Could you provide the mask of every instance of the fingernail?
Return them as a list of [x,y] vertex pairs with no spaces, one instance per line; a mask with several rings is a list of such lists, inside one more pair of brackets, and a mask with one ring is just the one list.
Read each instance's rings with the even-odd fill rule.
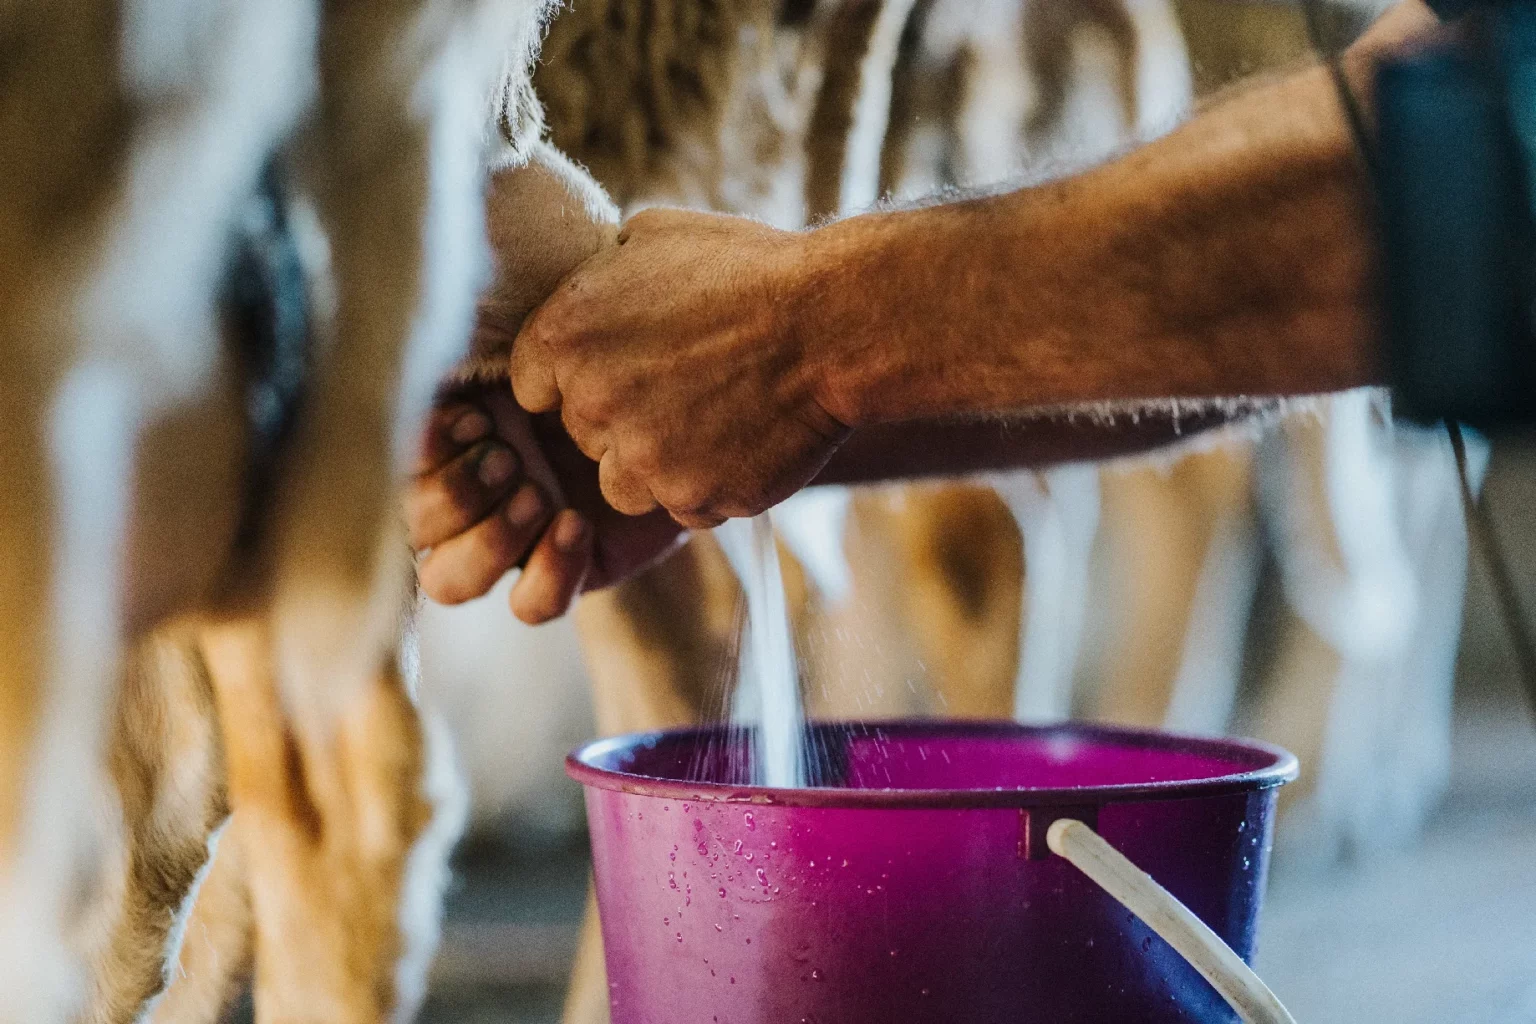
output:
[[500,445],[491,445],[481,457],[477,469],[477,474],[482,484],[490,488],[498,487],[510,479],[516,468],[516,459],[510,450]]
[[505,513],[507,519],[513,526],[524,527],[532,524],[543,514],[544,504],[543,499],[537,488],[531,484],[525,484],[508,503]]
[[451,440],[460,445],[466,445],[478,440],[489,432],[491,425],[489,419],[482,413],[476,410],[470,410],[456,420],[450,432]]
[[561,517],[556,527],[554,542],[557,548],[564,552],[569,553],[576,551],[584,541],[587,531],[586,521],[580,514],[569,511]]

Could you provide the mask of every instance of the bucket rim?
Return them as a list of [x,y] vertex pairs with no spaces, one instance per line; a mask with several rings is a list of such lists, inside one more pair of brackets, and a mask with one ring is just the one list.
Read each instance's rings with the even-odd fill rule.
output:
[[1271,789],[1294,780],[1300,771],[1296,756],[1281,747],[1254,739],[1199,736],[1165,731],[1071,722],[1031,726],[1009,721],[903,721],[809,722],[812,729],[844,725],[906,738],[925,735],[1012,735],[1097,741],[1255,762],[1253,768],[1204,778],[1072,787],[1021,787],[1001,789],[861,789],[837,787],[776,788],[660,778],[619,771],[592,762],[623,748],[652,747],[666,739],[723,732],[726,726],[692,727],[631,733],[589,741],[566,756],[565,773],[584,787],[641,796],[707,802],[806,807],[886,809],[911,808],[1019,808],[1037,806],[1087,806],[1122,802],[1210,797]]

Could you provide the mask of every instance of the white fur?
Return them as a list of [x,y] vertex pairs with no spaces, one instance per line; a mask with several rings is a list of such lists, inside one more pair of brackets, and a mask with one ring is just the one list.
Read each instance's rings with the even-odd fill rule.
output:
[[463,832],[467,816],[467,802],[449,731],[441,717],[419,704],[423,737],[423,762],[427,767],[422,783],[422,794],[433,808],[432,820],[412,848],[402,877],[399,922],[404,947],[395,974],[397,1000],[393,1018],[400,1024],[414,1020],[426,994],[429,968],[440,938],[443,900],[450,881],[449,854]]

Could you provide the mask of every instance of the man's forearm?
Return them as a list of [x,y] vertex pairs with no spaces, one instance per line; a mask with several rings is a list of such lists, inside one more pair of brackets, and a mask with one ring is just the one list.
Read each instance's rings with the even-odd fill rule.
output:
[[1103,167],[1070,179],[1005,195],[852,219],[818,232],[804,312],[821,346],[826,405],[833,415],[854,426],[956,414],[1031,413],[1056,407],[1148,402],[1168,398],[1305,394],[1371,383],[1377,375],[1374,231],[1366,183],[1327,70],[1314,68],[1248,89],[1209,108],[1170,135]]
[[1037,418],[1022,422],[996,418],[964,421],[909,421],[879,424],[856,430],[811,483],[819,485],[953,477],[1018,468],[1043,468],[1069,462],[1096,461],[1136,455],[1157,449],[1230,422],[1231,409],[1214,407],[1204,410],[1182,411],[1176,416],[1158,412],[1106,421],[1094,418]]

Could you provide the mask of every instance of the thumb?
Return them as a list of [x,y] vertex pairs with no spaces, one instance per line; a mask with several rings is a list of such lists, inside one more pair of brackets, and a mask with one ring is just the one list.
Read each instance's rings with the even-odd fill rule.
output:
[[514,396],[521,407],[531,413],[548,412],[560,408],[561,398],[555,373],[547,304],[537,309],[526,319],[513,344],[510,361],[510,377]]

